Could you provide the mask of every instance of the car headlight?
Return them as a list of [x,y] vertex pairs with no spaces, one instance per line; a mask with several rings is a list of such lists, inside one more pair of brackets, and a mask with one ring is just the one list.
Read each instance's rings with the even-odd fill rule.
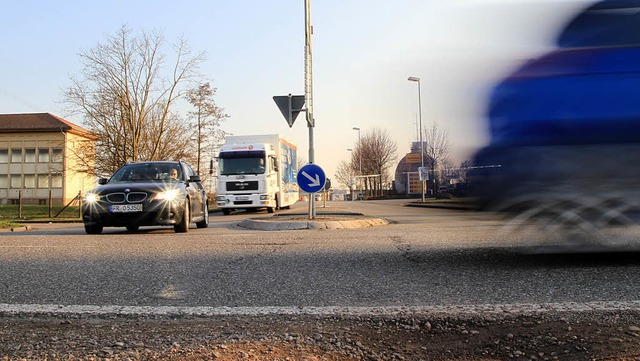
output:
[[165,191],[156,194],[155,200],[162,200],[171,201],[176,199],[180,195],[180,191],[177,189],[173,189]]
[[87,193],[85,196],[84,200],[86,203],[93,204],[99,201],[100,197],[98,194],[92,193]]

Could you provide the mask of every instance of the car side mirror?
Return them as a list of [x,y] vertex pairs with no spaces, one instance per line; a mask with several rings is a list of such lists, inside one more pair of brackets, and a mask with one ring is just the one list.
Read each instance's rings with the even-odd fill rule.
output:
[[200,176],[196,175],[193,175],[189,177],[189,182],[201,182],[201,180]]
[[107,184],[108,180],[107,178],[101,178],[98,180],[98,184],[101,185]]

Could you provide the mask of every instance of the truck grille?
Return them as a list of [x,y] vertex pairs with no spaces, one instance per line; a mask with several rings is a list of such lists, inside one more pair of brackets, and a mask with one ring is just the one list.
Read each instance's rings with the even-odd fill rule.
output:
[[226,190],[229,191],[245,191],[258,190],[258,181],[232,181],[226,183]]

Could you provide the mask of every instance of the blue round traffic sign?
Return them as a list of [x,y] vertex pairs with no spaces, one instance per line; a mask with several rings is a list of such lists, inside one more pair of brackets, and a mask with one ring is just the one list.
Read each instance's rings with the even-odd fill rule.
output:
[[307,164],[301,168],[298,172],[297,177],[297,181],[299,188],[308,193],[315,193],[323,189],[326,181],[325,173],[320,166],[313,164]]

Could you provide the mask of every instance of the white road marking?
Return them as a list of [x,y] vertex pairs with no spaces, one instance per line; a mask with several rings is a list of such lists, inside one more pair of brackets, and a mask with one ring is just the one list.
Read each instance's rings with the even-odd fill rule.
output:
[[110,305],[106,306],[86,305],[25,304],[0,304],[0,314],[66,314],[99,315],[121,315],[126,316],[149,315],[231,316],[284,315],[309,315],[326,316],[337,315],[358,316],[423,314],[438,315],[490,315],[494,316],[533,315],[554,312],[623,311],[640,311],[640,301],[602,301],[581,303],[574,302],[558,303],[526,304],[502,304],[435,306],[412,306],[344,307],[335,306],[313,307],[309,306],[299,307],[295,306],[239,307],[193,307],[171,306],[122,306]]

